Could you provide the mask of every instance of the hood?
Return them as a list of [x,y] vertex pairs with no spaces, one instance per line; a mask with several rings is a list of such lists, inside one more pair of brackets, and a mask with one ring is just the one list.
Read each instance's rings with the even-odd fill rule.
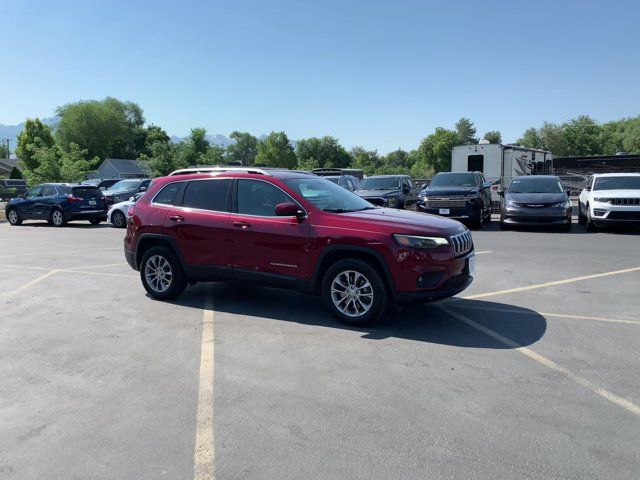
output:
[[478,194],[478,187],[463,187],[447,186],[445,187],[428,187],[421,192],[421,195],[430,196],[450,196],[461,195]]
[[507,193],[504,199],[513,201],[517,203],[544,204],[549,204],[562,202],[567,200],[567,196],[563,193]]
[[614,190],[597,190],[590,192],[595,199],[595,197],[612,198],[636,198],[640,197],[640,190],[636,189],[618,189]]
[[359,196],[364,197],[381,197],[390,194],[395,193],[399,193],[401,190],[397,189],[375,190],[371,189],[357,189],[352,192]]
[[136,202],[128,200],[124,201],[123,201],[113,204],[110,209],[128,207],[131,205],[134,205]]
[[455,220],[434,215],[405,210],[399,210],[388,208],[377,208],[355,212],[339,214],[342,217],[347,217],[357,224],[359,220],[364,223],[387,227],[393,229],[397,233],[417,234],[426,235],[452,235],[461,233],[467,230],[461,223]]

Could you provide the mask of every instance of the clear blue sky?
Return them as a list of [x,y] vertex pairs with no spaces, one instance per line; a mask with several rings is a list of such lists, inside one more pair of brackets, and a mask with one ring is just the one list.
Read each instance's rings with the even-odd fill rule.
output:
[[99,99],[108,95],[141,104],[148,122],[159,124],[171,134],[185,135],[190,127],[203,126],[211,133],[227,134],[236,129],[258,134],[284,129],[292,139],[331,134],[348,147],[359,145],[387,152],[400,146],[410,150],[437,126],[451,127],[460,116],[471,117],[481,135],[488,130],[500,129],[504,141],[514,141],[528,126],[540,126],[544,120],[560,122],[584,113],[602,121],[640,114],[640,41],[638,35],[639,1],[348,1],[267,1],[183,2],[33,1],[5,1],[0,14],[3,47],[0,74],[0,123],[13,124],[35,116],[51,116],[56,106],[80,99]]

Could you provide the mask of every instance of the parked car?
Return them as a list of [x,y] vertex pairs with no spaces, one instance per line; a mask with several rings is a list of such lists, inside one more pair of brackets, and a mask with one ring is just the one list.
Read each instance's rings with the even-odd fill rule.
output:
[[587,181],[586,188],[581,191],[579,198],[578,223],[586,225],[589,232],[604,226],[619,223],[630,224],[640,224],[640,173],[613,173],[611,174],[597,174],[590,177]]
[[143,192],[136,194],[127,201],[120,202],[115,204],[110,207],[107,213],[107,222],[112,224],[115,228],[125,228],[126,226],[127,214],[130,207],[135,204],[138,199],[143,195]]
[[131,197],[138,193],[146,191],[150,184],[151,180],[149,179],[124,179],[116,183],[104,192],[108,205],[110,205],[128,200]]
[[107,213],[107,207],[104,195],[97,187],[74,184],[48,183],[40,185],[30,190],[21,196],[13,199],[8,202],[5,208],[6,217],[11,225],[20,225],[22,221],[31,219],[44,220],[57,227],[64,226],[67,222],[77,220],[87,220],[92,224],[96,225],[105,220]]
[[89,179],[81,182],[82,185],[88,185],[95,186],[102,190],[108,190],[112,186],[117,183],[123,179]]
[[481,228],[483,224],[491,222],[491,182],[486,181],[483,174],[479,172],[442,172],[435,175],[426,188],[420,192],[417,207],[418,211],[457,219],[476,228]]
[[341,175],[337,176],[328,176],[322,177],[350,191],[354,191],[358,186],[359,182],[357,178],[353,176],[349,175]]
[[572,210],[569,197],[560,180],[557,176],[541,176],[521,176],[513,179],[507,191],[498,191],[502,197],[500,208],[500,225],[502,229],[518,226],[558,226],[567,231],[571,230]]
[[158,178],[133,207],[124,242],[125,257],[132,268],[140,271],[141,280],[149,295],[158,299],[170,299],[179,296],[189,283],[201,281],[229,281],[286,288],[321,296],[330,312],[342,322],[359,325],[379,320],[390,303],[418,302],[446,298],[463,291],[471,282],[475,264],[474,247],[470,232],[457,221],[387,208],[377,208],[358,196],[324,179],[305,172],[251,169],[253,173],[230,171],[213,174],[197,174]]
[[362,180],[354,193],[362,198],[375,205],[400,209],[415,209],[418,196],[417,191],[410,176],[406,175],[380,175],[368,177]]
[[316,168],[311,170],[311,172],[319,176],[328,177],[332,176],[349,175],[356,178],[360,182],[364,177],[364,171],[360,169],[354,168]]
[[28,189],[26,180],[20,179],[0,179],[0,201],[7,201],[14,197],[19,196],[25,193]]

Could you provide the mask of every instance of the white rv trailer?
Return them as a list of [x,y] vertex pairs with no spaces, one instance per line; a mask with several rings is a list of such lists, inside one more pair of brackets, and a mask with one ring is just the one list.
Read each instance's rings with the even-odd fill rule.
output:
[[478,171],[483,173],[487,181],[493,182],[492,191],[492,201],[500,201],[497,192],[499,188],[507,189],[514,177],[524,175],[547,174],[553,174],[553,161],[551,152],[539,149],[533,149],[513,145],[491,144],[475,144],[452,147],[452,172],[465,172]]

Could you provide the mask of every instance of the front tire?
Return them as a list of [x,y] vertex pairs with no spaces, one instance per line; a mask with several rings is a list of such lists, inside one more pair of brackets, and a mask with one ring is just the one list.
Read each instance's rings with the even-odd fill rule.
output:
[[141,280],[145,289],[151,297],[161,300],[167,300],[175,298],[182,294],[187,285],[187,279],[179,262],[173,252],[164,247],[153,247],[144,254],[140,267],[140,272]]
[[386,286],[378,271],[365,261],[354,259],[345,259],[337,262],[329,268],[322,279],[321,290],[321,296],[326,306],[333,316],[343,323],[354,326],[362,326],[379,322],[387,309],[389,296]]
[[587,232],[595,232],[597,231],[597,227],[594,223],[591,217],[590,210],[589,206],[587,204],[586,224],[586,228]]
[[51,219],[51,224],[55,227],[63,227],[67,223],[63,213],[60,209],[56,208],[51,212],[50,221]]
[[99,225],[102,221],[102,219],[93,219],[89,220],[92,225]]
[[7,219],[11,226],[17,226],[22,224],[22,221],[18,213],[17,209],[13,208],[12,208],[8,210],[7,215]]
[[579,203],[578,210],[578,224],[581,225],[585,225],[586,223],[586,218],[583,214],[582,212],[582,208]]
[[126,225],[126,219],[124,214],[118,210],[114,211],[111,217],[111,222],[115,228],[124,228]]

